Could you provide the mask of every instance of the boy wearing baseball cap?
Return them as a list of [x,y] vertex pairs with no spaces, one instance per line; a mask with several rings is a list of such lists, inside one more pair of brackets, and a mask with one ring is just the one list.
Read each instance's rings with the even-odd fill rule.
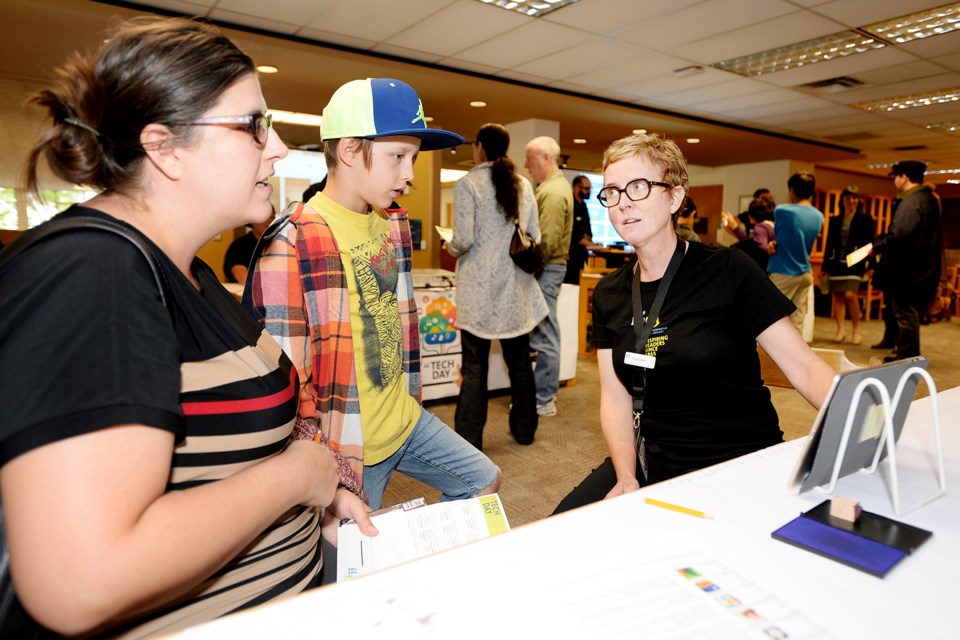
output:
[[300,425],[306,436],[327,439],[351,466],[340,475],[348,487],[351,475],[360,478],[371,508],[379,509],[388,479],[396,469],[442,491],[442,499],[458,499],[497,491],[501,472],[490,460],[421,406],[418,320],[411,275],[412,243],[406,209],[390,208],[414,178],[413,164],[420,151],[455,147],[465,142],[459,134],[426,127],[422,105],[414,89],[397,79],[352,80],[339,88],[323,111],[321,133],[328,172],[326,187],[306,204],[294,203],[263,237],[245,289],[244,302],[294,362],[300,375]]

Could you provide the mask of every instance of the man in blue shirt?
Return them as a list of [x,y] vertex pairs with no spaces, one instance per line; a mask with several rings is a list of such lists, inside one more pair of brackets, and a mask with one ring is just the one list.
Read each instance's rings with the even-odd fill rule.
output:
[[815,240],[822,230],[824,215],[810,203],[815,189],[815,177],[807,172],[796,172],[788,181],[790,204],[776,206],[774,213],[774,228],[776,240],[770,246],[771,257],[766,268],[771,280],[783,294],[795,304],[796,310],[791,316],[791,321],[802,336],[804,318],[806,314],[809,291],[813,283],[810,255]]

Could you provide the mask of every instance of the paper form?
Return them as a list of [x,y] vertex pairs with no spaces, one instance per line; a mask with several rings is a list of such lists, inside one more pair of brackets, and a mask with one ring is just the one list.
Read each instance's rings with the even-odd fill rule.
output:
[[446,502],[404,510],[394,510],[371,518],[380,533],[373,537],[364,536],[355,523],[342,524],[338,529],[337,581],[349,580],[411,560],[456,547],[509,530],[509,525],[498,494],[469,499]]
[[860,262],[870,255],[870,253],[874,245],[871,243],[857,249],[850,253],[846,257],[846,263],[849,268]]

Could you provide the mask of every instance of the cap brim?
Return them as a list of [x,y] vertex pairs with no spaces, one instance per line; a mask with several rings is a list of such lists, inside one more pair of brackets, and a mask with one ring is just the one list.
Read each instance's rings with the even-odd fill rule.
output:
[[466,140],[458,134],[448,131],[437,129],[411,129],[409,130],[400,130],[368,137],[372,139],[389,136],[408,136],[415,137],[421,140],[420,151],[429,151],[450,148],[462,145]]

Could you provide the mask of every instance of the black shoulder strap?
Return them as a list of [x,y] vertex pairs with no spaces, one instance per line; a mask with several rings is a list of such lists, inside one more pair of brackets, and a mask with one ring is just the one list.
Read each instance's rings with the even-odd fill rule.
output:
[[72,216],[52,220],[16,238],[0,252],[0,273],[17,257],[27,249],[48,238],[70,231],[89,229],[112,233],[126,239],[134,245],[144,257],[151,269],[162,303],[167,306],[166,292],[168,287],[163,271],[152,249],[141,237],[126,227],[114,221],[90,216]]

